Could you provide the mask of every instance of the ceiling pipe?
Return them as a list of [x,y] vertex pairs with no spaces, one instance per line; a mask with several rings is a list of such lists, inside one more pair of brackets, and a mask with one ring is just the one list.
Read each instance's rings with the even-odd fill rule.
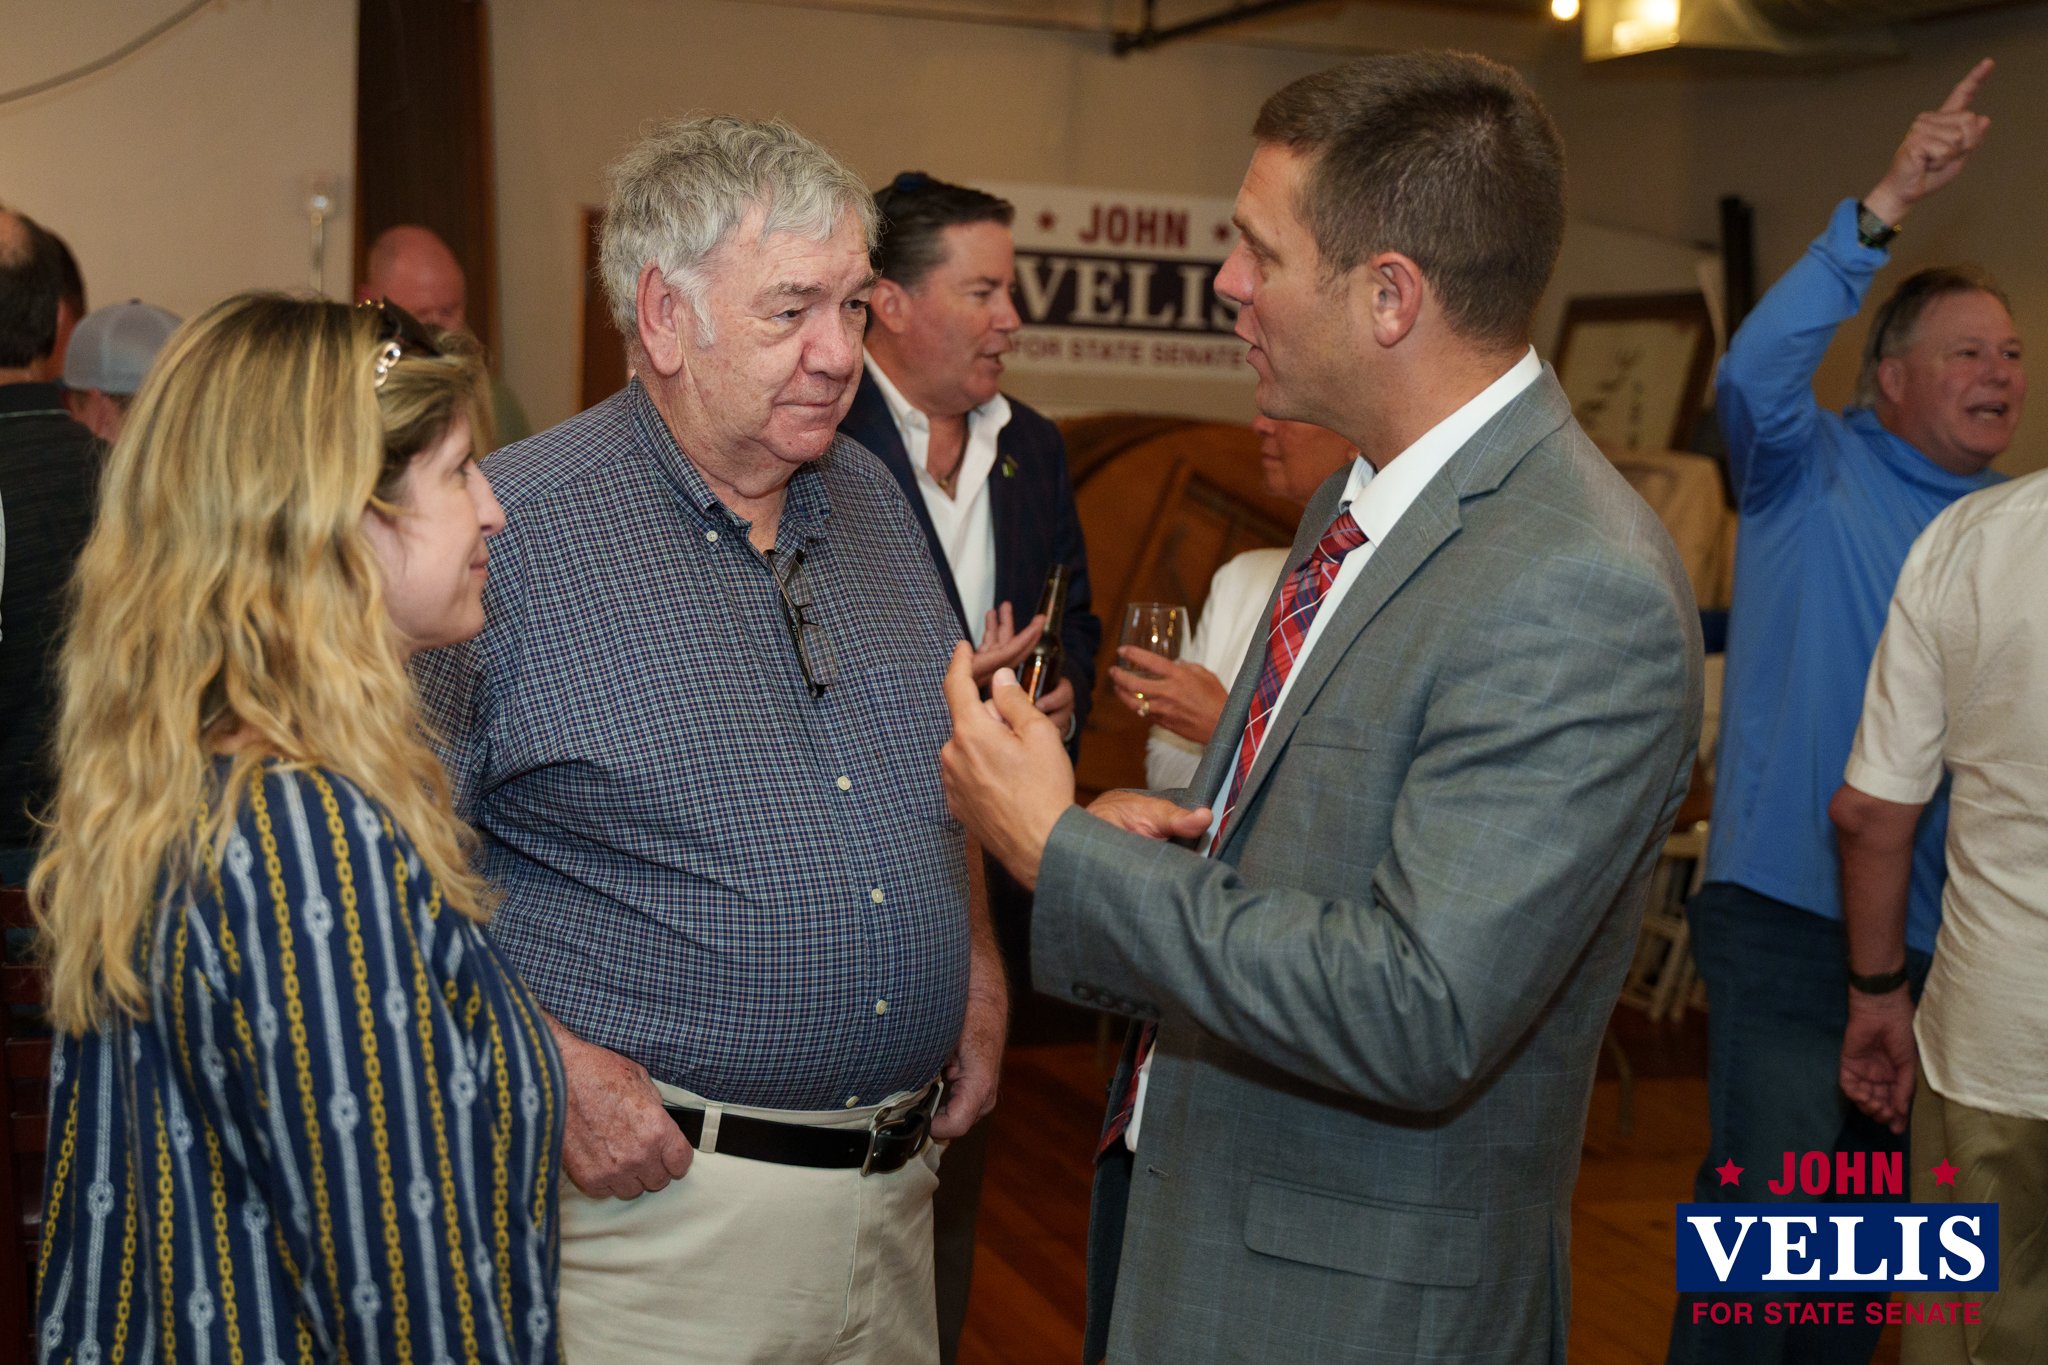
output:
[[1259,0],[1255,3],[1238,4],[1228,10],[1216,12],[1162,28],[1155,26],[1155,0],[1144,0],[1142,21],[1138,30],[1115,34],[1111,42],[1114,55],[1123,56],[1135,51],[1153,48],[1168,42],[1229,25],[1301,7],[1312,0]]

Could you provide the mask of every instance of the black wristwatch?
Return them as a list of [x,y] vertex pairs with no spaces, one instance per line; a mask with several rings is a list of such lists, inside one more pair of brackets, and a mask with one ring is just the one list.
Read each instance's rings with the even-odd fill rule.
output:
[[1848,975],[1849,986],[1856,992],[1871,995],[1883,995],[1891,993],[1908,982],[1907,972],[1903,967],[1887,973],[1868,975],[1861,975],[1851,971]]
[[1900,228],[1887,222],[1859,200],[1857,206],[1857,233],[1859,242],[1867,248],[1884,249],[1898,234]]

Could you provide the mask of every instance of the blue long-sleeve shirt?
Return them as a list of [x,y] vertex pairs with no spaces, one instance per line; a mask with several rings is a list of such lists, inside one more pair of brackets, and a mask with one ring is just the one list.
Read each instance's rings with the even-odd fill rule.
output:
[[[1838,326],[1856,314],[1887,253],[1860,245],[1854,201],[1843,201],[1820,237],[1771,289],[1738,330],[1721,367],[1717,398],[1740,519],[1707,874],[1831,919],[1842,917],[1836,842],[1826,810],[1850,752],[1868,672],[1900,568],[1914,539],[1951,501],[2003,478],[1989,471],[1967,477],[1943,470],[1860,407],[1835,415],[1816,402],[1811,379]],[[1947,793],[1943,786],[1917,828],[1907,938],[1916,949],[1932,952],[1940,914]]]

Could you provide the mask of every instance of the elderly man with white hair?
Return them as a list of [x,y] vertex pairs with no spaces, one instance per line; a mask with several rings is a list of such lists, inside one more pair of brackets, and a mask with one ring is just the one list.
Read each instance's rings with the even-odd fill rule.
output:
[[963,1134],[993,1103],[1007,1004],[977,871],[940,790],[936,756],[951,727],[938,687],[955,637],[946,598],[905,498],[877,459],[835,432],[859,379],[876,218],[863,183],[827,152],[786,126],[716,116],[664,124],[620,160],[602,234],[602,273],[634,374],[624,391],[489,460],[508,528],[492,543],[485,632],[418,665],[462,807],[481,833],[481,865],[505,892],[493,935],[550,1014],[567,1072],[561,1319],[565,1351],[577,1361],[921,1362],[936,1359],[930,1215],[940,1140]]

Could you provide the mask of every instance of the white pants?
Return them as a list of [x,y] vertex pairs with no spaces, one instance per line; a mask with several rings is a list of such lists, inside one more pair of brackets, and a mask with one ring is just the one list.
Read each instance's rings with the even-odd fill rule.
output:
[[[933,1285],[931,1202],[941,1150],[935,1143],[897,1172],[863,1177],[857,1169],[807,1169],[699,1151],[683,1179],[629,1201],[590,1198],[565,1179],[561,1193],[561,1333],[566,1359],[580,1365],[930,1365],[938,1360]],[[810,1114],[719,1105],[727,1113],[816,1126],[866,1128],[880,1106]],[[704,1100],[657,1082],[666,1102],[706,1108]]]

